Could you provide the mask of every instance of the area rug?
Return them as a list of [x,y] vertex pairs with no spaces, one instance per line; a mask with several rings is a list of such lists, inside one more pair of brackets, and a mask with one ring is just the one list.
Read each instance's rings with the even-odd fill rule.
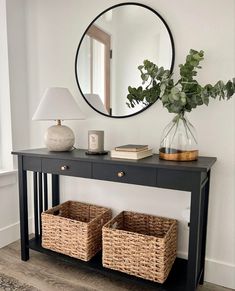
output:
[[2,273],[0,273],[0,290],[7,291],[27,291],[34,291],[38,290],[38,289],[34,287],[21,282],[14,278],[6,275]]

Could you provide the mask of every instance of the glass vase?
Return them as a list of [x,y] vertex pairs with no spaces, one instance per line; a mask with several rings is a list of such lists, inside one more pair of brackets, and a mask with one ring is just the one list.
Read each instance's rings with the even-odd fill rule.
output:
[[188,120],[185,114],[181,113],[176,115],[173,119],[165,128],[163,132],[160,145],[159,154],[160,158],[165,160],[184,161],[190,161],[197,160],[198,156],[198,147],[196,130],[193,126]]

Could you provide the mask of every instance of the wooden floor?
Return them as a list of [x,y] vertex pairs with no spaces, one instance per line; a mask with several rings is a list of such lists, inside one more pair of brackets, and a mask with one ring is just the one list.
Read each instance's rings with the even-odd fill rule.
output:
[[[124,291],[129,290],[138,291],[151,291],[141,287],[132,284],[127,284],[119,280],[111,280],[111,279],[93,271],[84,270],[46,255],[36,252],[30,251],[31,256],[29,262],[22,262],[19,257],[20,246],[18,241],[6,247],[0,249],[0,272],[17,279],[21,282],[33,286],[41,291],[52,291],[56,290],[71,291]],[[202,287],[200,286],[197,290],[204,291],[227,291],[232,290],[206,283]]]

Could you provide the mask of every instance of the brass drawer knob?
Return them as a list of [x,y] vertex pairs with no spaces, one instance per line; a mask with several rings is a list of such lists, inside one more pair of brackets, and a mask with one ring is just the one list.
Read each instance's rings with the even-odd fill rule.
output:
[[62,165],[60,169],[63,171],[67,170],[69,167],[65,165],[63,165],[63,167]]
[[117,173],[117,176],[121,178],[122,177],[126,174],[122,171],[121,171]]

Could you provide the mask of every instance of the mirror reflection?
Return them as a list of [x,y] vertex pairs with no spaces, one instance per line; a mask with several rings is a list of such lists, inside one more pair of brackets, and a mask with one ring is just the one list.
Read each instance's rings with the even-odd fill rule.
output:
[[86,100],[94,109],[102,114],[112,117],[124,117],[132,115],[145,109],[150,105],[140,104],[131,109],[127,104],[128,86],[136,87],[141,86],[142,82],[139,72],[138,67],[146,59],[150,60],[154,63],[167,69],[172,69],[173,63],[173,43],[168,28],[158,14],[147,7],[137,4],[121,4],[110,9],[98,17],[88,28],[83,36],[78,48],[76,59],[76,76],[80,90]]

